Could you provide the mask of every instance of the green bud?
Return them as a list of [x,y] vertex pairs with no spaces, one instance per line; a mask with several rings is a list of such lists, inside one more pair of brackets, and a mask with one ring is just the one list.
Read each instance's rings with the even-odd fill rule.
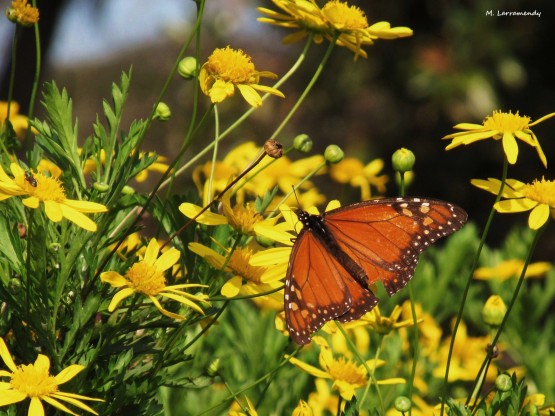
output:
[[256,238],[257,243],[263,247],[266,248],[275,246],[274,245],[275,241],[269,238],[263,236],[257,235]]
[[342,149],[338,146],[336,145],[330,145],[325,149],[324,156],[326,161],[330,163],[334,163],[335,164],[340,162],[344,157],[344,153]]
[[104,193],[110,190],[110,185],[107,184],[103,182],[97,182],[93,183],[93,188],[96,190],[101,193]]
[[168,105],[163,102],[159,102],[156,107],[154,117],[154,119],[158,119],[162,121],[168,121],[171,116],[171,111]]
[[313,146],[313,142],[311,138],[306,134],[301,134],[297,136],[296,136],[293,141],[293,147],[297,150],[303,153],[307,153],[311,150]]
[[126,185],[122,188],[122,193],[125,195],[131,195],[135,193],[135,189],[130,186]]
[[502,392],[506,392],[510,390],[511,390],[513,384],[511,378],[511,377],[506,374],[502,374],[498,376],[497,377],[495,381],[495,385],[498,390]]
[[404,396],[398,396],[394,401],[394,408],[400,412],[407,412],[411,409],[412,405],[411,401],[408,397]]
[[485,304],[482,311],[482,318],[486,324],[492,327],[499,327],[501,324],[506,313],[507,309],[501,297],[495,295],[491,295],[488,299]]
[[392,156],[392,163],[394,171],[403,172],[407,172],[412,170],[415,162],[415,156],[413,152],[405,148],[401,148],[394,152]]
[[178,67],[178,71],[179,75],[185,79],[190,79],[195,77],[197,68],[197,62],[196,58],[192,57],[186,57],[179,62]]

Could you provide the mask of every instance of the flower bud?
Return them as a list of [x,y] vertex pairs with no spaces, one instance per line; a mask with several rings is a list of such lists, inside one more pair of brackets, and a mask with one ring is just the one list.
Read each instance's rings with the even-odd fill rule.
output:
[[411,401],[408,397],[404,396],[398,396],[394,402],[394,408],[400,412],[407,412],[411,409],[412,405]]
[[156,107],[154,117],[154,119],[158,119],[162,121],[168,121],[171,116],[171,111],[168,105],[163,102],[159,102]]
[[122,189],[122,194],[127,195],[131,195],[135,193],[135,190],[131,186],[125,185],[124,186]]
[[93,188],[99,192],[102,193],[108,192],[110,189],[110,185],[107,184],[103,182],[94,182],[93,184]]
[[405,148],[401,148],[394,152],[392,156],[392,160],[393,170],[404,173],[412,170],[415,162],[415,156],[413,152]]
[[324,156],[324,157],[327,162],[335,164],[335,163],[339,163],[344,157],[344,153],[342,149],[338,146],[336,145],[330,145],[325,149]]
[[214,358],[209,364],[207,370],[208,375],[213,376],[217,375],[220,367],[220,358]]
[[313,146],[313,142],[311,138],[306,134],[300,134],[295,137],[293,141],[293,148],[303,153],[307,153],[311,150]]
[[495,381],[495,385],[498,390],[502,392],[506,392],[510,390],[511,390],[513,384],[511,378],[511,377],[506,374],[502,374],[498,376],[497,377]]
[[501,324],[506,313],[507,309],[503,301],[500,297],[496,295],[491,295],[488,299],[485,304],[482,311],[482,318],[486,324],[492,327],[497,327]]
[[178,67],[178,71],[179,75],[185,79],[190,79],[196,77],[197,66],[197,62],[196,58],[192,57],[186,57],[179,62]]

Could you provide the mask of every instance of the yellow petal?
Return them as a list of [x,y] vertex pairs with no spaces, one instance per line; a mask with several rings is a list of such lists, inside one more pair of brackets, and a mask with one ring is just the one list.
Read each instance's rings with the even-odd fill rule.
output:
[[512,164],[516,163],[518,154],[518,146],[515,138],[512,133],[508,132],[504,132],[502,141],[504,152],[506,156],[509,163]]
[[2,338],[0,338],[0,356],[6,365],[12,372],[16,371],[17,367],[14,362],[8,349],[7,346]]
[[262,100],[258,92],[254,88],[249,85],[243,84],[236,84],[236,85],[244,99],[254,108],[260,107],[262,104]]
[[56,400],[50,396],[44,396],[40,397],[46,402],[55,407],[65,412],[75,416],[79,416],[77,414],[72,411],[67,407],[63,404]]
[[20,402],[27,398],[27,394],[20,392],[16,390],[3,390],[1,394],[0,395],[0,406],[4,406],[9,405]]
[[[205,211],[204,213],[195,219],[195,221],[201,224],[210,225],[220,225],[229,223],[228,222],[225,216],[208,211]],[[202,208],[196,205],[189,203],[183,203],[179,206],[179,210],[188,218],[193,218],[200,212]]]
[[291,364],[292,364],[311,375],[315,377],[326,379],[331,379],[331,376],[326,372],[320,369],[305,363],[301,361],[294,357],[288,356],[290,355],[285,355],[285,358],[288,358]]
[[177,263],[180,257],[180,252],[176,248],[172,248],[162,253],[162,255],[155,261],[154,265],[158,271],[164,271],[170,268]]
[[130,296],[135,292],[133,289],[129,288],[124,288],[116,293],[112,299],[108,307],[108,312],[113,312],[119,304],[121,301]]
[[46,373],[48,373],[50,369],[50,360],[47,356],[42,354],[38,354],[34,364],[34,367]]
[[[92,409],[92,408],[80,401],[66,393],[58,392],[50,396],[56,399],[63,400],[75,406],[94,414],[97,415],[99,414]],[[84,400],[89,400],[102,401],[104,400],[90,398],[83,396],[75,395]]]
[[63,214],[59,203],[50,200],[46,200],[45,202],[44,200],[45,211],[47,216],[50,220],[54,222],[58,222],[62,220],[63,216]]
[[64,202],[64,205],[68,206],[80,212],[85,213],[99,213],[108,211],[107,207],[101,204],[94,202],[90,201],[86,201],[66,199]]
[[[75,209],[64,204],[59,204],[59,207],[64,217],[82,228],[89,231],[94,232],[97,230],[97,226],[95,222],[88,217],[82,213],[76,210]],[[49,201],[45,201],[45,204]]]
[[[30,403],[28,411],[28,416],[43,416],[45,415],[44,408],[41,401],[36,397],[32,397]],[[69,411],[70,415],[73,412]]]
[[144,261],[148,264],[154,265],[157,259],[159,251],[159,245],[156,239],[152,238],[149,243],[146,250],[143,261]]
[[[39,207],[39,203],[40,203],[39,199],[33,196],[29,197],[22,200],[23,205],[33,209],[37,209]],[[59,221],[62,219],[60,218],[58,221]]]
[[185,317],[166,310],[162,306],[158,300],[153,296],[149,296],[149,298],[153,303],[158,310],[163,314],[173,319],[179,320],[183,320],[186,318]]
[[109,283],[112,287],[119,288],[117,287],[127,286],[129,283],[123,276],[118,273],[114,271],[107,271],[109,272],[105,272],[101,273],[100,277],[102,282]]
[[529,199],[525,198],[521,198],[519,199],[512,199],[504,200],[494,204],[494,208],[501,213],[509,213],[522,212],[530,210],[534,208],[538,203]]
[[548,204],[539,204],[532,210],[529,216],[528,224],[531,229],[536,230],[542,227],[547,221],[550,213],[550,209]]
[[85,366],[79,365],[70,365],[64,369],[57,375],[55,377],[56,381],[59,385],[64,383],[70,380],[83,370],[85,369]]
[[166,292],[161,292],[160,295],[176,301],[189,307],[193,309],[199,313],[204,314],[204,312],[201,307],[189,299],[184,296]]
[[242,278],[238,276],[234,276],[236,277],[233,277],[225,283],[222,287],[221,291],[221,295],[230,298],[237,296],[239,294],[242,284]]

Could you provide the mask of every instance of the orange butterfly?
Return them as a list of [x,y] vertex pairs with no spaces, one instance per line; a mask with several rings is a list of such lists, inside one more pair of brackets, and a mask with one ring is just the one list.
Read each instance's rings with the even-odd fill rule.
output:
[[287,328],[292,339],[300,345],[310,342],[312,334],[322,327],[325,322],[332,320],[347,322],[357,319],[369,311],[379,302],[368,286],[380,280],[390,297],[405,286],[412,276],[420,253],[433,242],[460,229],[467,220],[467,212],[452,204],[437,200],[417,198],[391,198],[389,199],[371,200],[346,206],[318,215],[312,215],[300,209],[297,214],[303,227],[294,244],[289,261],[285,287],[285,312]]

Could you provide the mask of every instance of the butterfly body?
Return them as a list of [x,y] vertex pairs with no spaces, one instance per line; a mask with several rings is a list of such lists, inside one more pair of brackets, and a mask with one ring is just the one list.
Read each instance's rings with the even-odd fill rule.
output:
[[285,289],[285,310],[286,322],[291,338],[300,345],[310,342],[311,334],[316,331],[326,322],[332,320],[347,322],[361,317],[379,302],[369,287],[380,280],[390,296],[405,286],[412,276],[420,253],[434,241],[459,229],[466,222],[467,214],[459,207],[442,201],[419,198],[390,198],[362,202],[335,209],[320,216],[298,211],[298,217],[303,227],[294,244],[288,267]]

